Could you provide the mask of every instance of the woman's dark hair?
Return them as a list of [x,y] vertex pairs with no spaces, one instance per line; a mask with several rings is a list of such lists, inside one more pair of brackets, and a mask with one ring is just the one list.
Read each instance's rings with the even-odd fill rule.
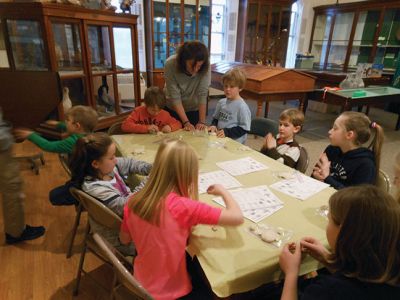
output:
[[400,286],[400,206],[390,194],[372,185],[361,185],[342,189],[332,195],[329,201],[329,211],[331,219],[340,228],[334,249],[328,260],[328,267],[333,271],[368,282],[381,283]]
[[198,41],[188,41],[183,44],[178,48],[177,55],[177,68],[179,72],[185,73],[187,72],[186,67],[186,61],[193,60],[193,65],[200,61],[204,62],[203,63],[199,71],[202,74],[208,71],[209,65],[209,53],[207,47],[202,43]]
[[112,140],[106,133],[99,132],[87,135],[78,139],[75,146],[72,154],[69,161],[69,167],[71,171],[71,179],[74,184],[79,187],[81,186],[86,176],[98,177],[98,172],[92,165],[93,160],[100,160],[107,152],[111,144],[113,143]]

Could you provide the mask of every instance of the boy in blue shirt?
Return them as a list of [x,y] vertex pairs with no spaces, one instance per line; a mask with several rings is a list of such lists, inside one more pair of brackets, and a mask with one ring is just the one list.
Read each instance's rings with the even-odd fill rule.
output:
[[249,108],[245,101],[241,97],[239,93],[243,88],[246,82],[246,76],[240,69],[234,68],[223,75],[222,80],[224,89],[224,93],[226,97],[218,101],[211,126],[209,126],[208,131],[216,133],[217,137],[229,137],[241,143],[245,143],[247,138],[247,134],[250,130],[251,118],[251,113]]

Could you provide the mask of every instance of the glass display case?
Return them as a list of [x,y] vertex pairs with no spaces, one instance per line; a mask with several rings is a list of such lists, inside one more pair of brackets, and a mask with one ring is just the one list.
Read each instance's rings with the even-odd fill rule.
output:
[[236,60],[250,63],[277,66],[284,66],[286,57],[286,51],[290,28],[291,6],[295,1],[291,0],[283,1],[253,0],[247,1],[247,9],[239,10],[239,14],[238,18],[240,23],[246,24],[246,26],[239,26],[236,47]]
[[[100,117],[98,129],[105,128],[122,119],[136,106],[140,104],[140,91],[137,44],[137,16],[126,14],[117,14],[111,11],[86,9],[78,6],[49,3],[0,3],[0,70],[4,69],[16,71],[24,70],[39,71],[55,71],[59,73],[62,90],[67,92],[73,105],[89,105],[96,109]],[[63,105],[60,103],[49,117],[64,120]]]
[[170,56],[176,53],[178,47],[185,41],[200,40],[208,47],[210,43],[211,1],[209,0],[154,0],[150,1],[144,1],[145,23],[146,36],[152,37],[146,40],[146,54],[147,74],[150,85],[154,85],[164,87],[163,70],[166,59]]
[[358,2],[335,5],[330,5],[315,7],[315,13],[312,33],[310,42],[309,51],[314,57],[314,62],[313,66],[314,70],[323,70],[345,72],[350,71],[354,72],[360,63],[381,64],[385,73],[393,73],[400,54],[400,1],[367,1],[361,6]]

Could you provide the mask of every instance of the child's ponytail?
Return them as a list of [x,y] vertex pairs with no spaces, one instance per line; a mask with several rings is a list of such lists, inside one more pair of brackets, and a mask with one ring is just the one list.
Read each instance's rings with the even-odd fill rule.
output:
[[90,134],[84,137],[78,139],[75,146],[71,157],[69,162],[69,166],[71,171],[71,179],[74,184],[80,187],[82,184],[86,176],[97,177],[98,173],[96,169],[92,165],[93,160],[100,160],[107,152],[109,147],[112,143],[111,138],[105,133],[98,133]]
[[370,128],[376,131],[375,132],[375,133],[371,143],[368,148],[369,148],[374,152],[376,167],[376,180],[378,180],[380,165],[381,151],[384,139],[384,131],[382,127],[380,125],[375,122],[371,122],[370,124]]

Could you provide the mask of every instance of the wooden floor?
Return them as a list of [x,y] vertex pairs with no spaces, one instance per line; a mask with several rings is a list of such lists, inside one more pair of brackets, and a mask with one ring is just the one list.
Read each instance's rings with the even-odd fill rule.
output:
[[[60,163],[57,154],[45,153],[45,165],[40,167],[40,174],[36,175],[30,168],[29,163],[21,162],[21,174],[25,182],[24,190],[26,195],[25,204],[26,223],[32,225],[43,225],[46,229],[45,235],[39,239],[14,245],[6,245],[4,239],[3,220],[0,216],[0,299],[5,300],[46,299],[108,299],[108,292],[102,288],[87,275],[83,274],[79,296],[71,297],[86,223],[86,214],[82,219],[77,236],[72,257],[67,260],[66,255],[67,244],[70,237],[75,215],[75,206],[52,206],[48,199],[48,193],[50,189],[62,184],[67,180],[67,176]],[[108,267],[102,264],[100,260],[92,254],[88,254],[85,263],[85,269],[90,271],[90,276],[99,279],[106,287],[111,281],[111,273]],[[20,144],[16,144],[15,151],[18,155],[23,153],[27,154],[39,151],[31,142],[25,142]]]

